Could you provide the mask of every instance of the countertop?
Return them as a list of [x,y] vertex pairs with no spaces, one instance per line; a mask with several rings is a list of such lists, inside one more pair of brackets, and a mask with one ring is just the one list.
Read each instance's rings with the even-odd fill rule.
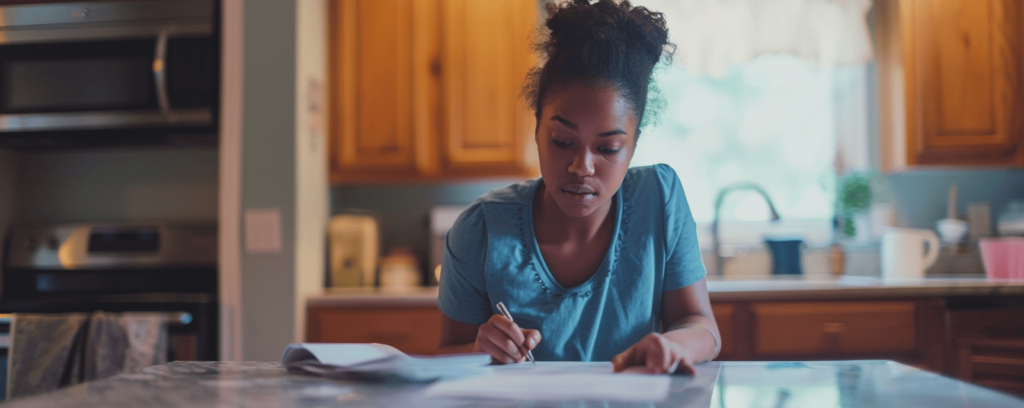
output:
[[[802,300],[818,300],[966,296],[1024,295],[1024,280],[995,280],[977,276],[963,277],[943,277],[893,280],[858,276],[843,276],[838,278],[792,277],[775,277],[763,280],[708,278],[707,284],[711,301]],[[436,307],[437,287],[420,287],[408,289],[386,289],[367,287],[363,288],[331,288],[309,298],[308,306],[323,307],[333,306],[356,307],[390,306],[397,307]]]
[[527,393],[521,400],[434,398],[423,395],[426,385],[371,385],[287,374],[280,364],[272,362],[175,362],[72,387],[51,393],[10,401],[4,406],[9,408],[38,407],[328,407],[338,406],[411,407],[423,406],[435,408],[461,406],[513,407],[532,406],[616,407],[620,406],[721,408],[759,406],[792,407],[1003,407],[1024,407],[1024,400],[893,362],[870,361],[802,362],[713,362],[698,364],[696,376],[671,376],[670,391],[666,399],[655,403],[622,403],[611,401],[531,401]]

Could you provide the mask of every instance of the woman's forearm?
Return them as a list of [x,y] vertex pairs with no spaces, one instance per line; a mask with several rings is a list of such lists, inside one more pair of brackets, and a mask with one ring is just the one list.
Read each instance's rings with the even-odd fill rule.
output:
[[688,316],[677,322],[662,335],[669,340],[687,349],[691,354],[694,363],[711,360],[716,357],[721,347],[720,338],[717,326],[713,320],[704,316]]

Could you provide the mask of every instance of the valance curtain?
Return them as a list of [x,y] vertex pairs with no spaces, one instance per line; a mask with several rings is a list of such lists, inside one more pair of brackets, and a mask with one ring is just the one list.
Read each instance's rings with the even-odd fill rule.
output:
[[678,46],[674,62],[697,74],[720,77],[731,67],[748,61],[762,54],[781,53],[794,55],[817,67],[833,67],[839,65],[864,63],[872,59],[871,39],[865,17],[871,6],[871,0],[642,0],[633,2],[665,13],[669,26],[670,40]]

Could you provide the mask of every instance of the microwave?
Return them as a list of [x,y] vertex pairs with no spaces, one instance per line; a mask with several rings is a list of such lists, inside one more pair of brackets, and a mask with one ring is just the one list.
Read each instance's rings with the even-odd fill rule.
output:
[[215,134],[219,87],[219,39],[216,22],[217,8],[215,0],[145,0],[33,4],[0,7],[0,145],[16,148],[110,144],[146,144],[167,135]]

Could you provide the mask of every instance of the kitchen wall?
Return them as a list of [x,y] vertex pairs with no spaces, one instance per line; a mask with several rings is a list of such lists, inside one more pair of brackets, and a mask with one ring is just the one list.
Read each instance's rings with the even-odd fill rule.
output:
[[[221,358],[237,360],[276,360],[287,344],[304,340],[305,296],[322,288],[324,231],[328,210],[328,184],[326,178],[326,147],[322,133],[325,127],[323,88],[325,74],[327,1],[321,0],[286,2],[275,0],[225,0],[224,4],[224,70],[220,210],[222,338]],[[250,215],[258,212],[279,214],[268,222],[250,222]],[[280,244],[257,248],[251,244],[263,237]]]
[[[429,234],[427,216],[431,206],[455,204],[466,205],[491,189],[503,187],[517,180],[488,181],[395,185],[343,186],[331,189],[331,206],[333,214],[352,210],[371,210],[380,222],[383,242],[382,253],[395,246],[411,247],[421,257],[426,257]],[[952,184],[958,184],[958,207],[961,215],[966,216],[967,204],[974,202],[987,202],[991,204],[992,224],[995,229],[995,218],[1011,199],[1024,199],[1024,169],[970,169],[962,168],[903,171],[885,176],[895,197],[897,212],[897,226],[934,229],[936,220],[945,217],[948,188]],[[726,275],[763,275],[768,273],[770,260],[766,251],[754,249],[727,265]],[[856,274],[877,274],[877,247],[851,248],[850,259],[856,258],[856,262],[847,266],[848,272]],[[810,274],[828,274],[827,252],[807,250],[804,257],[804,268]],[[945,272],[950,273],[976,273],[976,260],[971,260],[969,270]]]
[[129,220],[199,220],[214,221],[217,217],[218,157],[216,149],[189,149],[185,150],[140,150],[16,153],[14,162],[17,179],[12,224],[27,224],[73,222],[99,222]]
[[897,207],[897,221],[899,226],[934,229],[936,221],[946,216],[947,200],[950,185],[957,185],[957,207],[959,216],[966,217],[968,204],[975,202],[989,202],[992,219],[993,234],[996,228],[995,219],[1011,199],[1024,199],[1024,169],[942,169],[905,171],[888,175],[887,179],[895,195]]
[[320,291],[323,285],[325,250],[324,242],[325,228],[329,214],[329,189],[326,139],[327,119],[325,113],[326,104],[327,28],[327,0],[302,0],[297,3],[296,73],[295,80],[294,134],[296,198],[295,267],[296,280],[295,295],[295,341],[305,341],[305,306],[307,297]]
[[240,214],[234,214],[245,222],[245,211],[259,208],[276,209],[280,215],[279,233],[281,246],[278,251],[266,253],[250,253],[245,250],[246,225],[242,226],[239,281],[240,297],[240,358],[246,360],[272,360],[280,354],[286,344],[294,341],[295,294],[295,170],[296,160],[294,148],[295,108],[296,3],[270,0],[244,1],[240,6],[244,20],[244,57],[243,88],[240,155],[241,159]]

